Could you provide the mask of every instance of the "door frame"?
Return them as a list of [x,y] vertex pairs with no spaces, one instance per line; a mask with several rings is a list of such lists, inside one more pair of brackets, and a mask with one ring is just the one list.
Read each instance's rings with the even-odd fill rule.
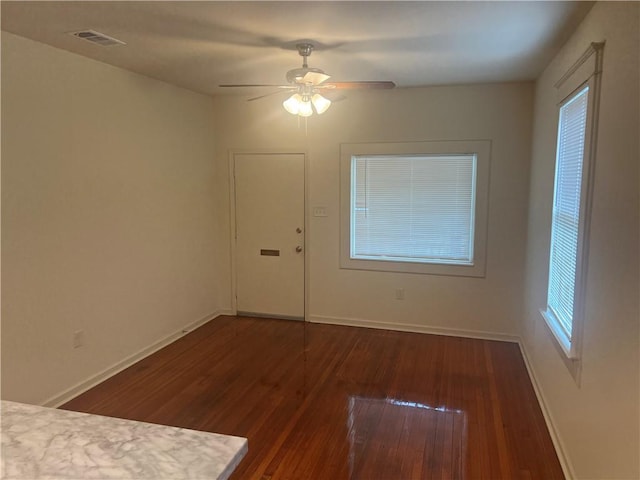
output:
[[256,155],[298,154],[303,156],[304,184],[303,204],[304,220],[303,244],[304,268],[303,288],[304,292],[304,322],[308,321],[309,313],[310,260],[307,254],[310,244],[310,235],[308,235],[310,219],[307,211],[309,203],[308,194],[309,155],[306,149],[276,148],[254,148],[250,149],[230,149],[228,155],[229,195],[229,223],[230,227],[229,238],[230,254],[231,308],[233,315],[237,315],[237,276],[236,241],[236,214],[235,191],[235,156],[243,154]]

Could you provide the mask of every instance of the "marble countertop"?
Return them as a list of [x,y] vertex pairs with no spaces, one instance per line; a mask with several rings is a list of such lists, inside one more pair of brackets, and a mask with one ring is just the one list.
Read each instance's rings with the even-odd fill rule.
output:
[[238,437],[55,409],[5,401],[1,401],[1,471],[3,479],[82,479],[151,479],[155,480],[202,479],[227,479],[249,449],[247,439]]

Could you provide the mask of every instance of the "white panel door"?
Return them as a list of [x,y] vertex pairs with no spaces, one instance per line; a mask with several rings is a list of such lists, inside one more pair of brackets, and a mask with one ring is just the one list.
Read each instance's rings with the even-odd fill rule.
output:
[[236,253],[237,309],[239,314],[245,313],[290,318],[304,319],[304,154],[234,154],[234,163],[236,227]]

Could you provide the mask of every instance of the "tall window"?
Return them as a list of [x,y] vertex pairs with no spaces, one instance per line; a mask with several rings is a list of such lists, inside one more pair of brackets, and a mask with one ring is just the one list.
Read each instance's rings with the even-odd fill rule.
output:
[[579,357],[580,342],[584,303],[583,298],[587,260],[587,239],[590,201],[592,158],[595,147],[590,140],[595,136],[595,119],[594,110],[597,106],[599,72],[601,67],[601,55],[594,55],[588,63],[592,53],[601,53],[602,45],[594,44],[567,75],[556,86],[560,91],[572,89],[561,101],[559,109],[553,204],[552,211],[547,306],[541,313],[568,358],[575,359]]
[[583,164],[589,88],[585,87],[566,102],[560,109],[552,222],[547,313],[558,325],[564,338],[571,339],[573,322],[577,263]]
[[341,175],[342,179],[341,202],[341,268],[450,275],[484,276],[490,141],[469,142],[429,142],[386,144],[345,144],[341,146]]

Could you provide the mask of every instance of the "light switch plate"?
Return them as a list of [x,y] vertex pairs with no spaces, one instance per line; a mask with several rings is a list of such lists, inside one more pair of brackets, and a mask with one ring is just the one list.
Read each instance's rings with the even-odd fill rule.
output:
[[327,209],[326,207],[314,207],[313,210],[313,216],[316,217],[326,217],[328,216]]

